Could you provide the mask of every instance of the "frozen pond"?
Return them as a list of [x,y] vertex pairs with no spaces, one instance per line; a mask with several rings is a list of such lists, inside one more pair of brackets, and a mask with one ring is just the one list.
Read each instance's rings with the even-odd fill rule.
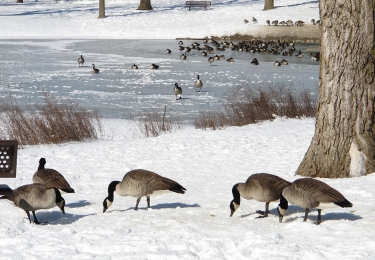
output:
[[[224,54],[226,58],[233,57],[236,62],[216,61],[210,66],[206,57],[201,56],[201,51],[191,51],[186,61],[180,59],[181,53],[178,49],[178,40],[172,40],[0,40],[0,58],[0,96],[10,94],[18,100],[19,104],[30,102],[39,102],[43,91],[76,101],[87,109],[98,108],[104,117],[131,119],[143,109],[154,108],[161,111],[167,104],[167,111],[172,111],[186,120],[192,119],[198,110],[215,108],[219,104],[224,94],[229,88],[239,85],[254,85],[264,82],[293,82],[295,86],[303,84],[311,93],[317,94],[319,76],[319,62],[312,61],[306,52],[303,58],[292,56],[287,57],[264,53],[237,52],[230,49],[209,56]],[[175,81],[183,88],[182,100],[176,100],[173,90]],[[193,84],[198,73],[204,84],[201,92],[196,92]],[[283,58],[288,59],[289,65],[275,67],[272,63]],[[85,59],[84,67],[78,67],[77,58],[82,54]],[[305,52],[312,46],[296,44],[296,49]],[[101,70],[99,74],[91,74],[91,63]],[[249,63],[255,57],[261,62],[257,67]],[[161,66],[157,71],[149,68],[153,62]],[[138,70],[130,69],[133,62],[139,66]],[[184,47],[196,41],[184,41]],[[164,53],[167,48],[171,49],[171,54]]]

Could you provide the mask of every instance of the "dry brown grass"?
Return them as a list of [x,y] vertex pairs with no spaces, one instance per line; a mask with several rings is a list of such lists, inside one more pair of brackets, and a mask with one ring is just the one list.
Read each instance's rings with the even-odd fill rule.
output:
[[281,83],[279,84],[269,84],[257,87],[244,86],[240,86],[230,89],[224,96],[224,101],[221,109],[214,111],[201,111],[194,122],[197,129],[222,129],[228,126],[240,126],[255,123],[266,120],[272,120],[277,116],[291,118],[315,117],[317,110],[317,97],[310,94],[305,90],[301,92],[297,92],[293,86]]
[[62,100],[44,93],[42,104],[30,104],[23,108],[17,104],[16,100],[10,96],[9,97],[0,99],[0,126],[0,135],[7,139],[18,140],[20,145],[58,144],[74,141],[81,142],[87,140],[97,139],[102,130],[101,118],[98,111],[89,111],[75,103],[68,100]]
[[158,112],[154,110],[150,111],[143,111],[136,119],[137,127],[139,131],[141,136],[146,137],[156,137],[164,133],[169,132],[169,133],[176,130],[182,129],[183,125],[180,119],[175,116],[171,115],[171,116],[166,114],[166,105],[164,111]]

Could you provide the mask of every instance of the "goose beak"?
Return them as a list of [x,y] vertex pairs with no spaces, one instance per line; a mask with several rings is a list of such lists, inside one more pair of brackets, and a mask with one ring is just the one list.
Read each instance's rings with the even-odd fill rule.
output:
[[103,213],[105,213],[108,208],[106,207],[103,208]]

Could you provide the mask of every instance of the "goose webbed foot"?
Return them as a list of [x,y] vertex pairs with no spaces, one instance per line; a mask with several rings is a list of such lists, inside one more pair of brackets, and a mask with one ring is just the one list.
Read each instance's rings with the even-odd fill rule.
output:
[[271,213],[269,211],[265,212],[267,211],[257,210],[256,213],[262,215],[255,218],[263,218],[268,217],[268,213]]

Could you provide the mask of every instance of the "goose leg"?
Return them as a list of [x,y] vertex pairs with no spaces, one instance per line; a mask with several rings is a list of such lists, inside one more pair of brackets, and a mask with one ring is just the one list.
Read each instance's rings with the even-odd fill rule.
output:
[[136,205],[134,209],[134,210],[138,210],[138,206],[141,199],[141,197],[139,197],[138,199],[137,197]]
[[147,200],[147,207],[150,208],[150,196],[146,196]]
[[32,211],[32,213],[34,217],[34,222],[35,224],[39,224],[41,223],[37,220],[36,216],[35,211]]
[[27,215],[30,222],[31,223],[32,223],[31,220],[29,211],[25,211]]
[[321,222],[321,209],[318,209],[318,220],[313,224],[319,225]]
[[258,218],[263,218],[268,217],[269,209],[269,203],[268,201],[265,205],[265,211],[261,211],[261,210],[256,211],[256,213],[263,215],[261,216],[256,217]]
[[303,222],[304,220],[304,223],[307,219],[309,211],[309,209],[305,209],[305,214]]

